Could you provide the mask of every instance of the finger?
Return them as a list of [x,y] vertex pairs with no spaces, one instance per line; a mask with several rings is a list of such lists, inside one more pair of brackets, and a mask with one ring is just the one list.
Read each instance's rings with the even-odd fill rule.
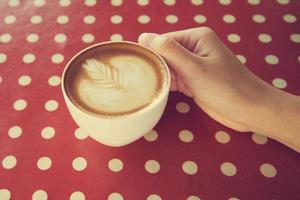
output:
[[167,37],[152,33],[144,33],[140,35],[139,40],[140,43],[150,47],[159,53],[179,76],[183,76],[184,79],[195,76],[195,73],[198,73],[200,69],[198,65],[201,60],[201,59],[189,51],[174,40]]

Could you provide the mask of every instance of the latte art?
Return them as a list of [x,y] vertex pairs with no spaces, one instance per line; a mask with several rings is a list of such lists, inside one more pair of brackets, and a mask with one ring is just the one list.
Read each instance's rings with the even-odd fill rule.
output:
[[166,71],[161,65],[161,61],[154,59],[159,59],[148,53],[142,53],[133,49],[123,49],[122,46],[116,46],[116,48],[111,47],[107,48],[102,47],[91,52],[81,59],[75,62],[73,67],[69,70],[69,85],[66,89],[73,102],[83,109],[96,114],[109,115],[120,115],[138,111],[152,102],[159,93],[162,87],[163,77]]

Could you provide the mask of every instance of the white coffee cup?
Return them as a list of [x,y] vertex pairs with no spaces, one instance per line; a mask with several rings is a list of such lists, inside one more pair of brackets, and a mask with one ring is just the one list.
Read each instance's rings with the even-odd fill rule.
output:
[[[170,85],[170,73],[166,63],[161,56],[151,49],[149,48],[133,42],[122,41],[120,42],[104,42],[93,45],[84,49],[75,55],[67,64],[63,72],[61,84],[64,98],[68,109],[72,117],[78,126],[85,131],[90,137],[103,144],[110,146],[122,146],[131,143],[144,136],[148,132],[153,129],[161,117],[165,109],[168,97]],[[158,57],[165,68],[167,73],[167,81],[156,98],[148,105],[140,110],[129,114],[111,117],[94,115],[83,110],[76,106],[71,100],[66,91],[65,84],[66,78],[65,78],[67,69],[69,68],[73,60],[79,57],[83,53],[96,46],[107,45],[111,43],[120,43],[140,46],[139,47],[144,51],[150,51]]]

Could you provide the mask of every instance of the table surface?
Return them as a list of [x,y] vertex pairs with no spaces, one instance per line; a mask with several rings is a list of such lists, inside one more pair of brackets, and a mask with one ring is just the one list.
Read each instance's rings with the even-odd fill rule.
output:
[[[252,133],[238,133],[219,124],[211,119],[194,104],[192,100],[178,93],[171,93],[164,115],[153,131],[134,143],[120,148],[111,148],[98,143],[87,136],[85,132],[79,129],[71,118],[62,97],[60,86],[60,77],[65,64],[76,52],[94,43],[110,40],[125,40],[136,41],[139,34],[143,32],[165,32],[199,26],[211,26],[223,40],[255,74],[275,86],[300,96],[300,0],[242,0],[238,1],[224,0],[156,0],[123,0],[102,1],[90,0],[1,0],[0,5],[0,176],[0,199],[32,199],[36,200],[53,199],[65,199],[80,200],[84,199],[133,200],[161,200],[238,199],[242,200],[253,199],[300,199],[300,155],[275,141]],[[223,98],[221,94],[214,98]]]

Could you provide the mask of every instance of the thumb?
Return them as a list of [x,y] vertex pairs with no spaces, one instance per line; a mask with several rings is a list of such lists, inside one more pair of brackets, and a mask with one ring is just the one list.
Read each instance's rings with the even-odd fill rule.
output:
[[197,63],[199,63],[197,60],[201,61],[198,57],[174,40],[170,38],[153,33],[144,33],[139,36],[138,42],[153,49],[161,55],[177,74],[183,78],[189,78],[194,76],[199,73],[200,68]]

